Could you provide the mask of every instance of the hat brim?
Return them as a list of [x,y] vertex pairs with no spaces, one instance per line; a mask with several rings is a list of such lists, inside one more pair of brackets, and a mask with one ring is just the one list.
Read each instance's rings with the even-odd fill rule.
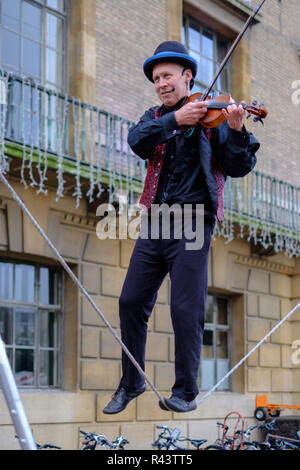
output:
[[191,70],[194,79],[197,73],[197,63],[195,59],[190,56],[186,54],[173,52],[161,52],[149,58],[144,62],[143,69],[146,76],[151,82],[154,82],[152,74],[153,74],[153,67],[157,64],[163,62],[173,62],[178,63]]

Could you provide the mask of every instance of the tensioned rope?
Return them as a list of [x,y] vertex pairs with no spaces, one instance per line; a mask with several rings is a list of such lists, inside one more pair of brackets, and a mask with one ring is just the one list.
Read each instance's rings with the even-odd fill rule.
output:
[[[17,203],[30,219],[38,231],[55,254],[59,261],[77,286],[91,304],[122,348],[125,353],[139,372],[148,383],[151,388],[165,407],[171,411],[162,396],[148,377],[115,331],[99,308],[75,275],[61,255],[35,219],[13,188],[9,183],[5,177],[2,170],[0,168],[0,178],[1,180],[9,190]],[[250,351],[222,378],[207,392],[197,401],[197,405],[199,405],[207,398],[231,375],[242,364],[284,323],[287,319],[291,317],[296,310],[300,307],[300,301],[296,306],[275,325]]]

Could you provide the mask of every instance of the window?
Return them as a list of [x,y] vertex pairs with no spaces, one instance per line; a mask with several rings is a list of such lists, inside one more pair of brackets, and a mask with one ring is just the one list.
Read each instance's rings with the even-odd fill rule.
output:
[[[186,15],[183,19],[182,40],[190,54],[198,62],[198,70],[193,91],[193,93],[204,91],[210,83],[224,58],[229,48],[229,41],[225,38],[204,26],[198,24]],[[219,93],[230,92],[230,61],[225,67],[213,89]]]
[[3,69],[21,76],[30,77],[33,81],[46,87],[63,91],[65,87],[65,70],[64,66],[66,53],[66,19],[65,0],[0,0],[0,64]]
[[[201,358],[200,375],[199,380],[201,389],[209,389],[215,385],[229,370],[230,363],[229,344],[229,302],[227,298],[219,296],[208,295],[206,303],[206,318]],[[228,390],[230,387],[229,378],[220,385],[219,390]]]
[[18,386],[31,387],[58,387],[60,374],[59,365],[60,352],[61,310],[61,272],[56,268],[6,261],[0,261],[0,333],[5,344],[8,357]]

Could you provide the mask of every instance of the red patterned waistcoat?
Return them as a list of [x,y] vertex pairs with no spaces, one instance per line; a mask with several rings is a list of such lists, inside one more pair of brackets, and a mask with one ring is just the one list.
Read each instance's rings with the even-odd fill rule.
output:
[[[148,210],[151,206],[155,198],[158,186],[159,178],[161,171],[163,162],[166,152],[166,142],[155,147],[153,154],[149,157],[146,177],[142,194],[139,203],[142,206]],[[218,203],[217,214],[218,221],[224,220],[223,195],[223,190],[225,182],[225,175],[223,169],[215,164],[215,160],[212,155],[212,172],[217,184]],[[204,132],[209,141],[211,137],[211,129],[207,128],[204,128]],[[160,109],[158,106],[154,111],[155,118],[160,118]]]

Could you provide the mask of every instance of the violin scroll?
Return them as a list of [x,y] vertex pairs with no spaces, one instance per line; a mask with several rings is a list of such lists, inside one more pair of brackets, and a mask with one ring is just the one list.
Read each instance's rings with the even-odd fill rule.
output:
[[253,119],[254,122],[261,122],[262,125],[264,125],[263,119],[265,119],[268,113],[263,103],[261,103],[257,108],[257,102],[255,99],[252,103],[252,106],[246,105],[245,104],[244,109],[248,112],[247,119],[250,118],[251,114],[256,115]]

